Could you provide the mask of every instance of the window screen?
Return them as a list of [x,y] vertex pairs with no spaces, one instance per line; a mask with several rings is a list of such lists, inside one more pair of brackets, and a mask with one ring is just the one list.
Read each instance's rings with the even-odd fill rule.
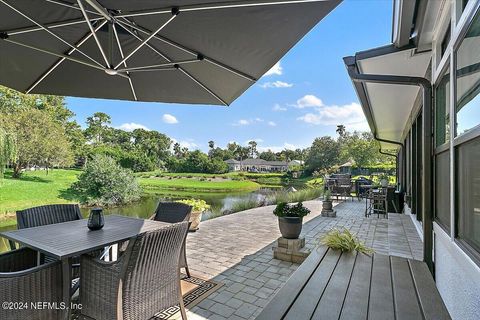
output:
[[435,220],[448,230],[450,230],[450,165],[450,161],[449,150],[441,153],[436,156],[435,167]]
[[480,136],[457,147],[456,152],[456,158],[457,176],[456,180],[457,218],[457,225],[458,237],[462,239],[478,252],[480,252]]

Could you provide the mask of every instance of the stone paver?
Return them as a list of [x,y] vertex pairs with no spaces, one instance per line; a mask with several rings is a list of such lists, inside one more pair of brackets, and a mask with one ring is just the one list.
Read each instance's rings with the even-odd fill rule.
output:
[[[191,272],[196,275],[212,279],[223,283],[223,287],[186,313],[190,320],[212,319],[253,319],[283,285],[299,265],[273,259],[272,248],[274,242],[280,236],[277,219],[272,213],[274,206],[266,206],[202,222],[198,231],[188,235],[187,246],[188,261]],[[313,212],[304,219],[302,234],[306,240],[306,248],[311,249],[318,245],[320,237],[333,228],[347,228],[378,253],[394,255],[422,260],[422,242],[409,216],[402,214],[389,214],[389,219],[373,217],[364,218],[365,203],[356,200],[343,202],[336,206],[337,218],[320,217],[321,201],[314,200],[303,203]]]

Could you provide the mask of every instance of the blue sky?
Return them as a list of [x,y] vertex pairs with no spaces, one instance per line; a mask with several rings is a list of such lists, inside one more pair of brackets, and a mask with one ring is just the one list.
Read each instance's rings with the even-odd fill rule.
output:
[[244,145],[250,140],[257,140],[260,150],[269,149],[276,151],[286,148],[305,147],[310,146],[314,138],[325,135],[335,135],[336,124],[344,124],[350,130],[368,130],[366,122],[342,60],[344,56],[351,55],[356,52],[390,43],[391,36],[392,2],[385,0],[347,0],[342,3],[297,44],[278,64],[240,97],[228,107],[132,102],[93,99],[67,98],[67,105],[76,115],[76,119],[83,127],[87,117],[98,111],[110,114],[112,118],[112,126],[127,129],[143,127],[164,133],[191,149],[208,150],[208,140],[214,140],[217,145],[223,147],[232,140]]

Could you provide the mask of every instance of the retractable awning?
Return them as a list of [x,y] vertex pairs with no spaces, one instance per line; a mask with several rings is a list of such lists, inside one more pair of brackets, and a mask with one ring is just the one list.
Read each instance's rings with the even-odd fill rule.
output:
[[295,0],[233,1],[223,2],[203,0],[164,1],[142,0],[0,0],[0,84],[28,93],[38,93],[97,98],[228,105],[238,97],[269,69],[312,28],[337,6],[342,0]]
[[[353,83],[372,132],[379,138],[401,143],[404,131],[417,98],[422,96],[418,85],[408,85],[361,82],[353,82]],[[357,73],[367,75],[401,76],[414,77],[430,77],[427,73],[431,57],[431,52],[419,53],[411,46],[398,49],[392,45],[387,46],[357,53],[355,56],[344,58],[347,68],[354,68]],[[398,145],[380,141],[382,149],[398,149]]]

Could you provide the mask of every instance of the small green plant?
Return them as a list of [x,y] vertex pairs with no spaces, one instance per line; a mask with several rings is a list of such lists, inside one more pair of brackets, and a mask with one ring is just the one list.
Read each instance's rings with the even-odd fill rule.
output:
[[192,206],[192,211],[195,212],[202,212],[210,209],[211,206],[210,205],[206,203],[206,201],[198,199],[185,199],[176,201],[177,202],[186,204]]
[[280,202],[276,207],[273,212],[275,216],[282,217],[295,217],[302,218],[307,215],[311,212],[308,208],[304,207],[302,202],[298,202],[297,204],[293,205],[289,205],[289,204],[285,202]]
[[328,190],[326,192],[325,190],[324,197],[324,201],[331,201],[331,192],[332,191]]
[[335,228],[330,231],[320,239],[320,243],[327,246],[332,249],[337,250],[341,250],[347,252],[355,250],[362,253],[366,254],[370,254],[374,253],[374,250],[368,247],[347,229],[345,228],[341,231]]

